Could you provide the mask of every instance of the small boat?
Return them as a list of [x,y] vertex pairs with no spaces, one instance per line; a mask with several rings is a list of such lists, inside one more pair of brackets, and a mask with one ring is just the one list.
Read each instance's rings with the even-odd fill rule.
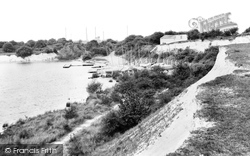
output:
[[105,64],[102,64],[96,63],[98,64],[95,64],[91,67],[94,68],[102,68],[108,65]]
[[94,62],[83,62],[82,66],[94,66]]
[[71,64],[66,64],[62,67],[65,68],[70,68],[71,66]]

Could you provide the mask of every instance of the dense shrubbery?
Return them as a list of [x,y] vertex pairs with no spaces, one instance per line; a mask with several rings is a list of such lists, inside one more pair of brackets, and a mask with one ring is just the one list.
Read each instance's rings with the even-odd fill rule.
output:
[[[116,112],[111,112],[103,121],[104,125],[102,131],[105,135],[112,136],[117,133],[122,133],[136,125],[144,118],[149,114],[155,111],[163,106],[170,101],[173,97],[178,95],[182,90],[199,79],[210,71],[213,65],[219,50],[218,51],[218,47],[211,47],[209,50],[208,48],[198,60],[196,59],[197,63],[193,62],[194,58],[199,54],[189,49],[181,51],[175,57],[179,59],[182,63],[178,64],[176,68],[171,76],[163,74],[163,69],[156,67],[152,69],[154,70],[149,71],[145,70],[136,72],[132,77],[125,74],[119,78],[120,82],[119,84],[115,86],[114,90],[111,96],[112,100],[120,104],[120,110]],[[168,88],[168,90],[164,92],[157,95],[156,93],[164,88]],[[193,65],[189,65],[184,62],[186,60],[190,63]],[[191,58],[193,59],[186,59]]]
[[4,47],[2,46],[7,42],[4,42],[0,41],[0,48]]
[[65,119],[68,119],[66,120],[78,117],[77,110],[75,106],[71,106],[70,109],[66,110],[68,109],[65,110],[65,114],[63,115]]
[[101,47],[102,48],[94,48],[93,47],[92,52],[94,55],[98,55],[107,56],[107,52],[106,49]]
[[57,41],[53,38],[51,39],[49,39],[47,43],[48,45],[52,45],[57,43]]
[[38,48],[43,48],[47,46],[44,40],[39,40],[35,43],[35,47]]
[[33,50],[29,47],[27,46],[23,46],[21,47],[16,51],[16,55],[20,57],[24,58],[33,54]]
[[248,28],[243,32],[245,33],[249,33],[250,31],[250,27]]
[[98,82],[93,81],[92,83],[88,84],[87,89],[87,91],[89,94],[93,94],[101,90],[102,86],[102,84]]
[[59,38],[57,41],[57,43],[60,43],[64,45],[68,42],[67,41],[65,38]]
[[238,33],[238,28],[233,28],[231,29],[230,29],[226,31],[214,30],[207,32],[200,33],[197,29],[192,30],[187,33],[189,41],[190,40],[202,39],[200,40],[208,39],[221,39],[221,38],[230,36],[237,35]]
[[26,45],[30,47],[34,47],[36,43],[34,40],[30,40],[28,41],[27,41]]
[[85,49],[78,44],[74,43],[69,43],[65,44],[63,48],[58,52],[58,59],[65,60],[75,59],[78,58],[84,53]]
[[13,43],[8,42],[4,44],[3,47],[3,51],[6,52],[15,52],[15,49],[13,45],[11,44]]

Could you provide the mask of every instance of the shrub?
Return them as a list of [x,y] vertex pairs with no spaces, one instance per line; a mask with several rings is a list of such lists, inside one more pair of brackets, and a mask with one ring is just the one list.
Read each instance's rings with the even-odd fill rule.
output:
[[50,38],[52,39],[49,39],[47,44],[50,45],[56,44],[56,40],[54,38]]
[[98,55],[107,56],[107,52],[105,48],[101,47],[99,48],[94,48],[91,50],[94,55]]
[[102,102],[101,102],[103,105],[110,106],[112,102],[112,99],[106,95],[101,95],[100,99],[101,99]]
[[58,43],[65,45],[67,42],[68,41],[64,38],[60,38],[57,40],[57,44]]
[[87,89],[87,91],[89,94],[93,94],[101,90],[102,86],[102,84],[98,82],[93,81],[92,83],[88,84]]
[[6,52],[14,52],[15,50],[14,46],[9,42],[8,42],[4,44],[3,47],[3,51]]
[[42,40],[38,40],[35,45],[36,48],[43,48],[47,46],[45,42],[45,41]]
[[19,138],[22,139],[27,139],[31,137],[32,136],[31,132],[25,129],[26,130],[22,130],[19,134]]
[[33,53],[31,48],[27,46],[23,46],[19,48],[16,52],[16,56],[24,58],[28,56],[31,56]]
[[45,48],[43,51],[43,53],[48,53],[46,54],[50,53],[54,53],[54,49],[49,48]]
[[62,43],[58,43],[54,45],[54,48],[57,50],[61,50],[63,48],[63,44]]
[[68,132],[70,132],[72,130],[70,126],[68,124],[64,124],[63,127],[64,130]]
[[195,30],[192,30],[187,33],[189,41],[190,40],[195,40],[200,38],[200,34],[198,30],[197,29],[193,29]]
[[90,53],[84,53],[82,56],[82,60],[84,61],[92,59],[92,57]]
[[36,43],[34,40],[30,40],[28,41],[27,41],[26,45],[30,47],[34,47]]
[[176,68],[173,73],[173,77],[174,77],[183,81],[183,80],[187,79],[190,75],[190,69],[188,65],[186,64],[181,64],[183,63],[179,64],[176,66]]
[[6,42],[0,42],[0,47],[1,49]]
[[119,111],[115,112],[110,112],[103,120],[103,126],[101,130],[103,134],[108,136],[112,136],[117,133],[123,133],[129,129],[135,126],[144,118],[150,113],[150,111],[148,107],[150,104],[148,100],[143,99],[136,93],[131,92],[130,94],[124,95],[126,96],[124,102],[120,104],[119,109],[120,107]]
[[65,114],[63,115],[65,119],[68,119],[66,120],[78,117],[77,111],[75,106],[71,106],[69,110],[65,110]]
[[250,31],[250,27],[248,28],[243,32],[245,33],[249,33]]

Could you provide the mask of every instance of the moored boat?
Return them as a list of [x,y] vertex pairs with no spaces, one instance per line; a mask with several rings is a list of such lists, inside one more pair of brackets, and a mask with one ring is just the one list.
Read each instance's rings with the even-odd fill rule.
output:
[[66,64],[62,67],[65,68],[70,68],[71,66],[71,64]]

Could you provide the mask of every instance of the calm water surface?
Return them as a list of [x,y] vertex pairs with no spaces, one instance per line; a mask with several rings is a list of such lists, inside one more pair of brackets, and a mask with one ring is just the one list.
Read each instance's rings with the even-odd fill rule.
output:
[[38,63],[0,63],[0,107],[1,105],[0,114],[0,132],[2,128],[2,124],[6,122],[10,123],[14,122],[20,118],[28,117],[38,115],[50,110],[61,109],[65,108],[65,104],[68,100],[69,97],[72,100],[81,100],[87,98],[86,87],[89,82],[88,77],[92,76],[87,73],[90,67],[86,67],[80,66],[68,68],[63,68],[63,65],[70,62],[40,62]]

